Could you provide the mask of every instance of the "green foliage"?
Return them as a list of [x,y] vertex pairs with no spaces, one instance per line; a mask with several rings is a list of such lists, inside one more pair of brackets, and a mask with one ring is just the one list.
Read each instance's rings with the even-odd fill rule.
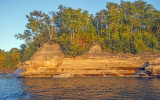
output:
[[5,67],[5,62],[6,64],[5,59],[6,59],[5,52],[0,49],[0,67]]
[[78,55],[84,54],[95,42],[99,42],[104,50],[110,50],[118,52],[130,53],[134,53],[134,54],[142,52],[146,50],[160,50],[160,11],[156,10],[152,5],[140,0],[133,2],[123,1],[119,4],[110,2],[107,2],[106,9],[100,10],[100,12],[96,13],[96,16],[93,16],[93,14],[88,14],[88,11],[80,9],[74,9],[70,7],[66,7],[62,5],[59,6],[59,11],[55,13],[54,10],[51,14],[51,16],[40,11],[34,11],[30,13],[31,14],[26,16],[28,20],[27,27],[23,34],[17,34],[16,37],[25,41],[25,45],[22,45],[21,48],[22,61],[28,60],[37,50],[41,46],[45,43],[59,43],[62,48],[63,52],[67,55],[73,56],[74,57]]
[[151,4],[147,4],[146,2],[140,0],[132,3],[133,2],[128,2],[122,1],[120,5],[111,2],[107,3],[107,7],[106,11],[103,11],[107,13],[102,13],[102,10],[98,13],[97,13],[95,22],[98,24],[94,26],[97,27],[97,34],[105,32],[105,36],[104,34],[100,34],[99,39],[98,39],[102,46],[104,50],[107,49],[119,52],[123,52],[125,53],[130,52],[135,54],[136,53],[142,52],[146,50],[154,50],[159,49],[159,45],[160,35],[159,36],[160,24],[159,19],[160,15],[159,11],[155,10],[155,9]]
[[106,9],[100,10],[100,12],[96,13],[96,16],[93,16],[93,14],[88,14],[88,11],[80,9],[74,9],[70,7],[66,7],[62,5],[59,6],[59,11],[55,13],[54,11],[51,12],[51,16],[40,11],[35,11],[29,13],[31,14],[26,15],[28,22],[26,25],[26,30],[24,30],[24,33],[19,33],[14,36],[18,39],[24,40],[24,44],[20,45],[20,50],[16,48],[12,48],[8,53],[0,49],[0,67],[11,67],[9,68],[15,67],[21,61],[23,62],[27,60],[30,60],[33,55],[38,49],[40,47],[45,43],[59,43],[62,48],[63,52],[67,55],[74,57],[84,54],[93,44],[99,42],[104,50],[111,50],[115,52],[133,53],[134,54],[142,52],[146,50],[159,51],[160,49],[160,11],[156,10],[152,5],[140,0],[133,2],[123,1],[119,4],[110,2],[107,2]]
[[61,45],[62,48],[64,53],[68,55],[70,55],[74,57],[78,56],[76,55],[80,55],[82,54],[86,51],[88,50],[92,43],[92,41],[89,41],[91,37],[91,35],[86,34],[88,33],[83,33],[80,35],[77,34],[75,37],[74,41],[71,42],[69,35],[68,35],[65,33],[62,34],[62,35],[57,38],[57,42]]
[[3,67],[12,68],[16,68],[17,64],[20,62],[21,56],[19,49],[15,48],[13,48],[8,52],[7,52],[0,50],[0,67],[2,68]]
[[33,55],[37,50],[37,47],[35,45],[31,44],[28,48],[27,46],[22,52],[21,50],[21,62],[23,62],[27,60],[30,60]]

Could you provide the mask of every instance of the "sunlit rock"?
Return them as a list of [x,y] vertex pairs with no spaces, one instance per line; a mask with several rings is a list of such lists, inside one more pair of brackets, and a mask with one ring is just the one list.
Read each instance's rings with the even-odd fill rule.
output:
[[[122,77],[129,76],[133,77],[135,74],[137,69],[146,66],[149,64],[144,62],[149,61],[149,63],[155,59],[154,55],[148,56],[147,54],[139,55],[128,54],[118,53],[112,53],[104,52],[99,44],[96,44],[91,47],[88,52],[87,51],[84,55],[78,56],[74,58],[69,57],[65,57],[59,45],[60,44],[56,44],[48,45],[50,44],[45,44],[33,55],[30,61],[25,62],[18,67],[19,69],[23,69],[23,72],[21,72],[20,77],[51,77],[55,75],[60,75],[64,73],[69,73],[74,76],[106,76],[104,77],[111,76],[117,76]],[[157,73],[159,72],[154,72]]]

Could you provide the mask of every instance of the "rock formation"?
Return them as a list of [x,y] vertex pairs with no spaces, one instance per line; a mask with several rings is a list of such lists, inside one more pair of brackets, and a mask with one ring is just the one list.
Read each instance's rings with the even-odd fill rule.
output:
[[[136,69],[140,68],[148,59],[150,62],[154,60],[159,57],[157,57],[151,58],[151,56],[147,57],[146,55],[140,55],[142,56],[137,55],[127,54],[119,54],[121,53],[115,54],[107,52],[103,52],[101,46],[97,44],[91,47],[89,51],[85,54],[74,58],[70,57],[65,57],[65,56],[62,52],[60,47],[59,44],[55,44],[49,45],[50,44],[46,44],[40,48],[39,49],[32,57],[30,61],[26,61],[17,68],[25,70],[23,73],[21,73],[20,77],[50,77],[56,75],[67,73],[71,74],[73,76],[132,76],[136,73]],[[155,73],[159,73],[159,70],[160,66],[159,65],[155,65],[154,69],[158,69],[158,71],[153,72]]]

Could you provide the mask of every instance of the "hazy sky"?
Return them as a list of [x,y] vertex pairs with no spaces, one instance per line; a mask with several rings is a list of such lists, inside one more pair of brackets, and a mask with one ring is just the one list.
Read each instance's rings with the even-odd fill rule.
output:
[[[118,3],[122,0],[0,0],[0,49],[8,51],[12,48],[17,47],[15,48],[19,48],[20,44],[24,43],[22,42],[24,41],[18,40],[13,36],[18,33],[23,33],[26,28],[25,26],[27,22],[26,15],[35,10],[39,10],[48,14],[48,12],[53,11],[58,11],[58,6],[61,4],[67,7],[71,7],[75,9],[80,8],[84,10],[88,10],[90,14],[94,14],[102,9],[105,9],[106,7],[106,2],[114,2]],[[148,3],[153,4],[156,9],[160,10],[159,3],[160,5],[160,0],[143,0],[146,1]],[[132,2],[136,0],[123,0],[126,1],[130,1]]]

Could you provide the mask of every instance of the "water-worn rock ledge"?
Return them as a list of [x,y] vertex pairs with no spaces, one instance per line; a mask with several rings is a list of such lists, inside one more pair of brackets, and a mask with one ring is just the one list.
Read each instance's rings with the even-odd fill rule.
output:
[[[150,76],[159,75],[160,71],[160,61],[159,54],[154,55],[148,54],[135,55],[131,54],[122,54],[120,53],[116,54],[102,51],[101,47],[97,44],[90,48],[89,52],[81,56],[77,56],[76,58],[66,57],[65,56],[62,52],[60,47],[59,44],[55,44],[49,45],[50,44],[46,44],[40,48],[39,49],[32,57],[31,60],[18,65],[18,69],[24,70],[23,72],[19,73],[20,75],[18,76],[23,77],[52,77],[52,76],[61,74],[68,73],[72,76],[76,77],[85,76],[116,76],[129,77],[133,77]],[[147,60],[149,65],[146,66],[145,63]],[[142,67],[145,66],[144,68]]]

